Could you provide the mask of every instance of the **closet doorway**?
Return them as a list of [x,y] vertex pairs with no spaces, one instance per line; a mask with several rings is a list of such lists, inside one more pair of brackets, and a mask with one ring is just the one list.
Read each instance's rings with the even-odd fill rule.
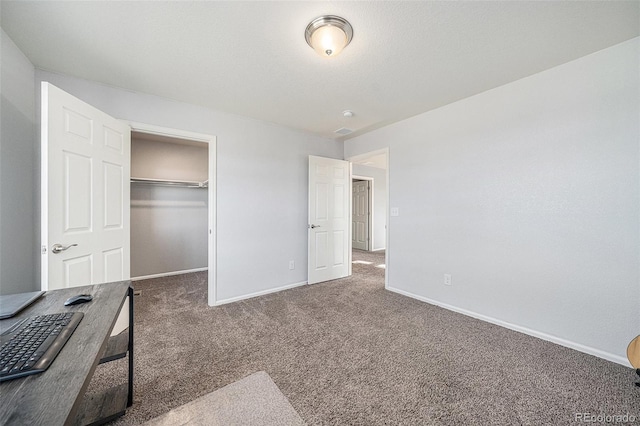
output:
[[208,304],[212,307],[216,302],[216,257],[215,230],[216,195],[215,190],[216,140],[214,136],[131,122],[131,280],[152,278],[208,270]]

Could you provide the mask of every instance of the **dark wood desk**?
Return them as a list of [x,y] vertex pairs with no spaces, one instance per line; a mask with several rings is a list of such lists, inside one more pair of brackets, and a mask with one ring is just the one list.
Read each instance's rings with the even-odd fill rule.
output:
[[[77,328],[48,369],[42,373],[0,383],[0,425],[65,425],[90,423],[94,421],[86,411],[90,411],[86,406],[84,395],[97,366],[105,356],[110,359],[118,358],[106,353],[108,347],[113,346],[110,334],[127,296],[129,296],[129,330],[124,332],[129,359],[129,380],[126,386],[128,405],[132,403],[133,367],[133,294],[128,280],[119,282],[48,291],[43,297],[13,318],[0,321],[0,332],[4,332],[15,323],[27,317],[44,314],[77,311],[83,312],[84,316]],[[82,293],[93,294],[93,301],[87,303],[65,307],[64,302],[67,298]],[[104,418],[106,413],[99,413]]]

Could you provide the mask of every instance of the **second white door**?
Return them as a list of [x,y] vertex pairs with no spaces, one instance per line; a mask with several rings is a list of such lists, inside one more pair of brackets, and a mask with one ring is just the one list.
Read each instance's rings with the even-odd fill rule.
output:
[[369,250],[369,222],[370,218],[369,197],[369,181],[354,181],[352,185],[352,247],[356,249]]

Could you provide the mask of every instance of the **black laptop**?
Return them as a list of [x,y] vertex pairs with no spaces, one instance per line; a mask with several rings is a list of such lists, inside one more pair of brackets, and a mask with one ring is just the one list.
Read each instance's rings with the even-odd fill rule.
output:
[[6,295],[0,295],[0,319],[4,319],[12,317],[41,297],[46,291],[34,291],[36,292],[31,292]]

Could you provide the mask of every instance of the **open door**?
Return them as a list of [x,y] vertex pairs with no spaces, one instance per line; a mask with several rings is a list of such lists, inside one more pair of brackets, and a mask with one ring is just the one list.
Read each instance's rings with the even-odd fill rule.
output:
[[309,196],[308,265],[308,283],[311,284],[344,277],[350,275],[350,245],[351,233],[349,228],[350,220],[350,162],[314,156],[309,156]]
[[41,87],[42,93],[42,149],[41,236],[42,270],[41,285],[43,290],[49,290],[128,279],[130,275],[130,225],[129,221],[130,175],[130,130],[129,126],[48,83],[43,82]]

